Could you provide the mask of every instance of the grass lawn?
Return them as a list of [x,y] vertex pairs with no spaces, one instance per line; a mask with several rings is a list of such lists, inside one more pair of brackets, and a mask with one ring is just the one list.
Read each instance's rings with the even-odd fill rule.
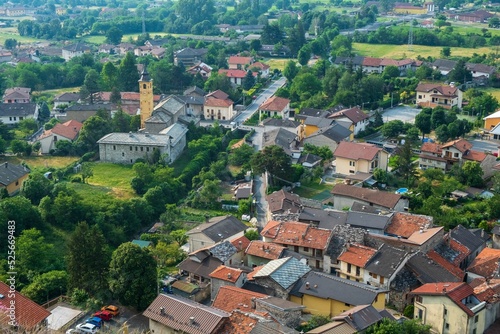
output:
[[[97,192],[102,192],[111,193],[118,198],[126,199],[137,196],[136,195],[130,184],[131,179],[135,176],[132,166],[108,163],[92,163],[93,171],[93,176],[87,180],[89,185],[93,186]],[[83,192],[86,189],[82,189]]]
[[271,72],[275,69],[280,69],[278,70],[283,71],[287,62],[292,58],[269,58],[271,59],[266,59],[264,62],[268,65],[270,66],[270,72]]
[[187,150],[185,150],[170,166],[174,168],[174,173],[175,177],[178,177],[182,172],[187,165],[191,160],[191,159]]
[[9,27],[11,28],[6,28],[0,29],[0,44],[3,45],[6,39],[15,39],[18,41],[16,42],[26,43],[39,42],[44,41],[39,39],[25,36],[20,36],[17,32],[17,28],[15,28]]
[[490,94],[498,100],[500,101],[500,88],[487,87],[489,88],[481,89],[481,90],[486,92]]
[[[431,46],[413,45],[412,50],[408,50],[408,45],[371,44],[363,43],[353,43],[353,48],[355,52],[363,56],[367,56],[383,58],[385,57],[395,59],[413,58],[414,60],[418,55],[425,57],[430,56],[440,58],[440,53],[443,48],[442,46]],[[480,54],[486,53],[487,54],[493,51],[493,48],[487,47],[475,48],[463,48],[453,47],[451,50],[451,57],[460,56],[471,56],[475,53]]]
[[300,187],[293,188],[293,192],[302,197],[306,198],[319,199],[319,200],[323,199],[325,193],[330,191],[334,187],[330,184],[324,184],[326,183],[319,184],[319,180],[308,183],[302,183]]
[[37,156],[25,157],[9,156],[0,158],[0,162],[8,161],[17,164],[24,162],[32,169],[36,170],[37,169],[58,168],[62,168],[67,166],[75,161],[79,160],[79,157],[69,157],[47,156]]

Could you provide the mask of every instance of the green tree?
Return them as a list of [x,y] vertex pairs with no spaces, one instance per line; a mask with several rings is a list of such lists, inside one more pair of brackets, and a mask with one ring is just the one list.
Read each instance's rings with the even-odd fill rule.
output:
[[308,44],[306,44],[299,50],[297,58],[298,58],[298,62],[303,66],[306,66],[308,63],[311,57],[312,49],[311,51],[311,46]]
[[321,81],[317,77],[311,73],[302,73],[295,76],[295,77],[290,88],[290,93],[295,95],[301,100],[305,100],[309,98],[316,93],[322,89]]
[[4,47],[9,50],[12,50],[16,48],[18,43],[16,39],[8,38],[4,41]]
[[425,134],[429,134],[431,130],[431,124],[432,126],[431,119],[431,115],[423,110],[416,116],[415,121],[415,126],[421,131],[423,139],[424,137],[425,139]]
[[496,28],[500,27],[500,18],[496,17],[498,16],[492,16],[488,21],[488,27],[492,28]]
[[440,52],[440,53],[443,58],[447,58],[451,56],[451,48],[449,47],[443,47],[441,51]]
[[188,241],[188,237],[186,233],[187,231],[183,229],[178,229],[180,230],[175,230],[171,232],[169,234],[172,239],[180,246],[184,245]]
[[440,126],[442,125],[446,125],[446,110],[439,106],[435,108],[434,108],[432,112],[431,119],[431,125],[432,129],[436,129]]
[[299,72],[299,68],[297,66],[295,61],[291,60],[289,60],[286,64],[284,70],[283,69],[283,74],[289,82],[293,82],[293,80],[298,73]]
[[317,146],[307,143],[305,143],[303,152],[305,153],[309,153],[314,154],[321,157],[323,162],[325,162],[332,159],[333,157],[333,153],[329,147],[327,146]]
[[118,82],[120,85],[121,91],[126,92],[134,92],[138,91],[138,87],[139,74],[136,66],[135,59],[134,55],[129,51],[122,60],[118,69]]
[[441,125],[435,129],[436,138],[439,142],[444,143],[450,138],[450,135],[448,130],[448,126],[444,124]]
[[422,324],[417,320],[406,320],[401,322],[397,321],[392,321],[387,319],[383,319],[382,321],[376,324],[371,326],[366,330],[366,334],[398,334],[402,333],[409,334],[431,334],[431,326]]
[[95,93],[99,92],[99,75],[96,70],[92,69],[90,69],[87,73],[85,77],[83,86],[82,86],[80,91],[80,95],[82,99],[89,99],[91,105],[92,104],[94,103]]
[[76,227],[69,239],[67,245],[67,254],[66,258],[68,277],[68,286],[70,290],[77,288],[82,289],[91,295],[95,295],[104,292],[107,286],[107,277],[109,262],[109,255],[105,238],[97,225],[90,226],[85,222],[81,222]]
[[21,290],[22,294],[32,300],[40,304],[45,303],[50,300],[65,293],[68,281],[68,275],[66,271],[58,270],[54,270],[52,271],[46,272],[40,275],[36,276],[32,282]]
[[215,73],[209,77],[205,83],[204,89],[207,91],[211,91],[220,90],[230,95],[232,94],[233,88],[232,90],[232,85],[229,78],[224,74],[222,73]]
[[246,90],[250,90],[255,84],[255,78],[251,70],[248,70],[243,80],[242,85],[243,89]]
[[40,231],[32,227],[31,229],[23,230],[16,242],[16,265],[20,272],[29,277],[33,277],[38,274],[51,270],[56,263],[54,263],[53,245],[48,243],[42,235]]
[[241,166],[246,163],[248,163],[255,152],[255,150],[250,145],[244,144],[239,147],[235,149],[229,154],[228,161],[231,165],[236,166]]
[[115,26],[113,26],[106,32],[105,37],[106,35],[106,43],[107,43],[115,45],[120,44],[123,36],[123,32],[120,29]]
[[397,66],[391,65],[390,66],[386,66],[383,71],[382,76],[386,79],[396,78],[400,76],[400,72]]
[[387,138],[394,138],[400,135],[404,130],[404,123],[400,120],[391,120],[393,121],[386,122],[382,127],[381,131],[383,135]]
[[412,160],[413,154],[410,140],[406,140],[404,144],[397,149],[396,156],[397,156],[396,163],[396,168],[398,172],[402,177],[404,179],[407,186],[411,186],[415,177],[417,173],[415,169],[416,167]]
[[251,241],[254,240],[258,240],[260,239],[260,235],[258,231],[259,230],[253,229],[249,229],[244,233],[245,237]]
[[466,161],[462,166],[461,171],[462,169],[462,175],[464,183],[469,186],[474,187],[479,187],[479,188],[483,186],[484,182],[482,177],[484,173],[479,163],[475,161]]
[[128,132],[132,130],[130,126],[131,124],[131,116],[124,112],[120,109],[119,111],[115,113],[112,119],[112,123],[113,131],[116,132]]
[[[48,120],[50,117],[50,111],[48,106],[46,102],[42,102],[40,106],[40,110],[38,118],[38,120],[43,122],[44,121]],[[38,129],[38,126],[37,127]]]
[[88,178],[93,176],[93,167],[91,163],[89,162],[85,162],[81,164],[81,168],[80,173],[81,174],[83,183],[86,183],[86,181]]
[[109,284],[110,289],[123,305],[131,306],[143,311],[153,300],[156,296],[157,292],[157,273],[156,262],[150,253],[142,248],[129,242],[121,245],[113,252],[109,269],[110,275]]
[[53,189],[53,183],[49,180],[41,173],[37,172],[32,172],[29,176],[27,180],[25,180],[22,186],[21,193],[24,197],[28,198],[34,205],[38,205],[43,197],[50,195],[50,194]]
[[85,147],[86,151],[97,149],[97,141],[105,135],[111,132],[112,130],[110,122],[109,122],[98,116],[91,116],[84,122],[78,138],[77,142]]
[[448,74],[448,78],[451,82],[462,83],[472,80],[472,75],[471,71],[466,68],[466,64],[465,60],[461,58],[462,59],[458,60],[455,66],[452,71]]
[[101,78],[101,85],[103,90],[108,91],[112,90],[114,87],[118,86],[118,75],[119,71],[117,67],[111,62],[106,62],[103,67],[101,71],[100,80]]
[[284,150],[280,147],[275,145],[270,145],[272,146],[267,146],[262,150],[254,154],[250,162],[252,169],[255,174],[261,174],[267,171],[269,173],[273,176],[276,176],[284,179],[288,179],[291,171],[291,157],[286,154]]

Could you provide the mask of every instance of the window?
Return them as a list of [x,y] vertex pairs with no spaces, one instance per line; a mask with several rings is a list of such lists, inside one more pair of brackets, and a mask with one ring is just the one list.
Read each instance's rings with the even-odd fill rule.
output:
[[355,161],[350,161],[349,164],[349,166],[355,166]]
[[143,89],[146,89],[147,87],[147,85],[145,84],[143,84]]
[[113,150],[116,150],[116,145],[113,145]]
[[146,147],[146,151],[149,152],[149,147]]
[[345,303],[345,306],[350,307],[351,305],[347,303]]
[[351,264],[348,263],[347,268],[347,272],[350,273],[352,268],[351,269]]
[[316,251],[316,256],[321,257],[322,255],[322,250],[316,250],[315,253]]
[[304,247],[304,252],[309,252],[309,248],[308,247]]
[[449,323],[446,323],[445,326],[446,329],[449,329]]
[[138,151],[138,147],[136,145],[135,147],[135,151]]
[[418,95],[418,99],[422,99],[422,95]]
[[473,329],[472,334],[476,334],[477,333],[477,329]]
[[122,157],[126,156],[125,155],[123,151],[122,153]]
[[57,142],[58,140],[58,138],[55,134],[54,136],[54,142]]
[[454,157],[457,158],[459,157],[459,153],[454,153]]
[[9,121],[12,121],[12,117],[9,117]]
[[320,261],[318,260],[316,260],[316,267],[315,265],[316,269],[320,269],[321,268],[320,263]]
[[378,166],[378,160],[375,160],[371,162],[371,168],[377,168]]
[[23,121],[23,117],[19,117],[20,122],[22,119]]
[[143,147],[141,145],[140,149],[141,153],[143,151]]
[[423,310],[419,309],[418,310],[418,318],[422,319],[423,317]]
[[380,278],[380,283],[383,284],[384,282],[384,278],[382,275]]
[[357,267],[356,265],[356,276],[360,276],[360,267]]
[[294,246],[294,252],[299,252],[299,247],[298,246]]
[[447,315],[447,309],[445,307],[444,312],[444,314]]
[[478,317],[480,316],[476,315],[474,319],[474,323],[477,323],[478,321]]
[[415,299],[417,302],[422,303],[422,297],[421,296],[417,296]]
[[19,185],[19,181],[16,181],[15,184],[17,187]]
[[133,147],[131,145],[130,147],[130,151],[133,151]]

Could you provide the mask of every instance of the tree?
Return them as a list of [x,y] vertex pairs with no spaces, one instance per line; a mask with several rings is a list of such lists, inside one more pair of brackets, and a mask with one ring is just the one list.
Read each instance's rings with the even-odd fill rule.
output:
[[307,65],[311,57],[311,51],[312,53],[311,46],[308,44],[306,44],[299,50],[297,58],[298,58],[298,62],[303,66]]
[[204,89],[207,91],[211,91],[220,90],[230,95],[233,91],[232,84],[230,80],[225,74],[221,73],[215,73],[210,76],[205,83]]
[[82,289],[91,295],[97,294],[106,290],[109,261],[109,255],[105,238],[97,225],[90,226],[85,222],[81,222],[76,227],[73,233],[71,234],[67,244],[67,255],[66,259],[68,276],[68,286],[69,290],[77,288]]
[[171,232],[170,233],[170,237],[180,246],[184,245],[188,241],[188,237],[186,233],[187,231],[183,229],[178,229],[180,230],[175,230]]
[[244,236],[251,241],[254,240],[258,240],[260,239],[260,235],[258,231],[255,229],[249,229],[245,232]]
[[441,125],[445,125],[446,123],[446,110],[439,106],[433,109],[431,117],[431,127],[432,129],[436,129]]
[[290,174],[291,168],[291,157],[286,154],[284,150],[280,147],[275,145],[270,145],[272,146],[267,146],[262,150],[256,153],[251,159],[250,163],[255,174],[261,174],[267,171],[269,173],[273,176],[276,176],[280,178],[288,179]]
[[426,134],[430,133],[431,129],[431,115],[426,112],[425,113],[423,109],[419,114],[416,115],[415,121],[415,125],[422,133],[422,137],[425,138],[425,134]]
[[275,45],[283,41],[283,33],[277,23],[272,23],[274,24],[267,24],[263,26],[261,37],[261,43],[265,45]]
[[99,75],[96,70],[92,69],[90,69],[87,73],[85,77],[83,86],[82,86],[80,91],[80,95],[82,99],[87,99],[87,97],[90,101],[90,104],[93,104],[94,100],[94,94],[98,92],[99,92]]
[[25,141],[16,139],[11,141],[10,147],[13,153],[16,154],[20,154],[20,153],[26,156],[32,155],[31,154],[31,150],[32,146],[28,143]]
[[500,172],[496,172],[493,177],[492,180],[492,189],[496,194],[500,194]]
[[450,138],[450,135],[448,130],[448,126],[444,124],[441,125],[435,129],[436,138],[439,142],[444,143]]
[[321,157],[323,162],[325,162],[332,159],[333,157],[333,153],[329,147],[325,145],[320,147],[307,143],[305,145],[304,143],[304,148],[303,152],[305,153],[309,153],[314,154]]
[[26,180],[24,182],[21,189],[21,194],[30,200],[33,205],[38,205],[43,197],[50,195],[50,194],[53,189],[53,183],[49,180],[41,173],[33,172],[35,173],[30,173],[29,178]]
[[303,101],[308,99],[322,89],[321,81],[314,74],[310,73],[301,73],[294,78],[290,88],[290,94],[297,96],[299,100]]
[[416,175],[415,165],[412,160],[413,154],[410,140],[406,140],[403,146],[398,147],[396,154],[397,158],[396,161],[396,168],[398,172],[402,177],[405,181],[406,185],[409,186],[413,183],[413,180]]
[[284,70],[283,69],[283,74],[289,82],[293,82],[293,80],[298,73],[299,72],[299,68],[297,66],[295,61],[291,60],[289,60],[286,64]]
[[120,43],[121,43],[122,37],[123,37],[123,33],[120,29],[115,26],[113,26],[106,32],[105,37],[106,35],[106,42],[110,44],[116,45]]
[[9,50],[12,50],[16,48],[18,44],[16,39],[7,38],[4,42],[4,47]]
[[112,131],[111,123],[98,116],[91,116],[84,122],[77,140],[77,143],[81,143],[85,147],[87,151],[90,151],[97,148],[96,144],[98,140],[104,136]]
[[243,89],[246,90],[250,90],[255,84],[255,78],[251,70],[248,70],[243,80],[242,85]]
[[134,92],[138,91],[138,87],[139,74],[136,65],[134,55],[130,52],[128,52],[121,62],[118,71],[118,82],[120,85],[121,91],[128,92]]
[[132,306],[140,310],[144,310],[153,300],[156,296],[157,292],[157,273],[156,262],[149,252],[132,243],[128,242],[121,245],[113,252],[109,269],[110,276],[109,283],[110,289],[123,305]]
[[[110,102],[118,104],[121,104],[121,94],[117,87],[113,87],[111,93],[110,98]],[[121,109],[120,111],[122,111]]]
[[455,66],[452,71],[448,74],[448,78],[451,82],[464,83],[468,81],[472,80],[472,75],[471,71],[466,68],[466,63],[464,59],[459,59],[461,60],[458,60]]
[[35,277],[32,282],[21,290],[21,293],[25,296],[40,304],[46,303],[47,301],[52,299],[65,293],[67,285],[68,279],[68,275],[66,271],[60,270],[52,270],[54,271],[49,271]]
[[483,186],[484,182],[482,177],[484,173],[479,163],[475,161],[466,161],[461,168],[463,180],[466,185],[473,187],[479,187],[479,188]]
[[198,193],[199,197],[198,201],[200,202],[203,208],[210,208],[217,204],[219,198],[222,194],[221,181],[217,179],[213,180],[208,180],[208,179],[204,181],[202,186]]
[[451,53],[451,48],[449,47],[443,47],[440,53],[442,54],[440,55],[444,58],[450,57]]
[[382,321],[376,324],[371,326],[366,329],[366,334],[398,334],[402,333],[409,334],[431,334],[431,326],[422,324],[417,319],[409,320],[405,320],[401,322],[397,321],[392,321],[387,319],[383,319]]
[[387,66],[386,66],[382,74],[385,80],[386,79],[396,78],[400,76],[400,72],[397,66],[391,65]]
[[16,265],[18,270],[29,278],[47,271],[51,270],[55,264],[54,262],[53,245],[48,243],[42,235],[40,231],[32,227],[31,229],[23,230],[16,243]]
[[249,162],[252,156],[255,152],[255,150],[250,145],[244,144],[239,147],[235,149],[229,154],[228,161],[231,165],[236,166],[241,166],[244,164]]
[[[48,106],[46,102],[42,102],[40,106],[40,110],[38,118],[39,121],[45,121],[49,119],[50,117],[50,111]],[[38,126],[37,127],[38,129]]]
[[498,16],[492,16],[488,21],[488,27],[492,28],[496,28],[500,27],[500,18],[496,17]]
[[83,162],[81,166],[81,171],[80,171],[82,178],[83,183],[86,183],[86,181],[88,178],[93,176],[93,168],[90,162]]
[[101,86],[103,90],[108,91],[114,89],[118,86],[118,75],[119,71],[117,67],[111,62],[106,62],[101,71]]
[[403,132],[404,128],[404,123],[400,120],[391,120],[393,121],[386,122],[382,127],[381,131],[384,136],[388,138],[394,138],[398,136]]

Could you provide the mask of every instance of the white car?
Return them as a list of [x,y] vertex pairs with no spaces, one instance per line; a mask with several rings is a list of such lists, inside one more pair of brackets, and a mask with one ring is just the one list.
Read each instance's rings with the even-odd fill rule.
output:
[[66,332],[66,334],[78,334],[78,331],[75,329],[68,329]]
[[96,325],[88,323],[82,323],[76,326],[76,330],[82,333],[90,333],[92,334],[97,333],[98,329],[98,328]]

